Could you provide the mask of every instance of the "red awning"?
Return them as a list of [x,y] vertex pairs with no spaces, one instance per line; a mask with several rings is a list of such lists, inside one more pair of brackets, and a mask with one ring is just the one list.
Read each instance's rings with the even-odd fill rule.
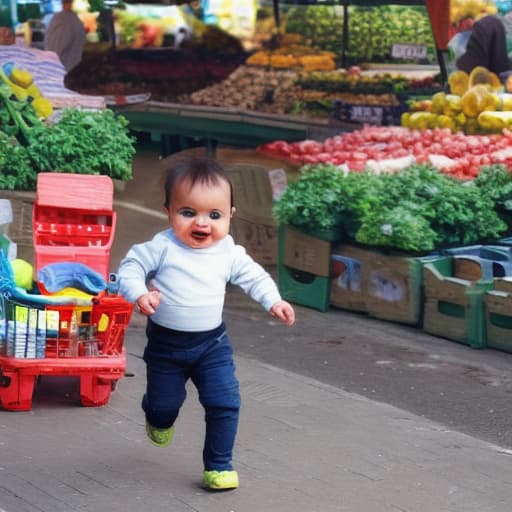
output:
[[426,0],[427,9],[429,14],[432,29],[436,45],[439,50],[446,50],[447,48],[450,37],[450,0]]

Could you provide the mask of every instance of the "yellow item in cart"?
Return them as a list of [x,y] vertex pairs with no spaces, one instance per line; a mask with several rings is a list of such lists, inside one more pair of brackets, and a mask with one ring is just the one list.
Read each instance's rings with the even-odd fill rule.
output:
[[17,85],[26,89],[33,83],[33,78],[30,72],[15,67],[12,70],[9,78]]
[[462,96],[466,92],[468,88],[469,76],[467,72],[460,70],[452,72],[448,78],[448,82],[450,89],[450,93],[456,95]]
[[512,111],[504,112],[499,112],[485,111],[480,114],[477,119],[479,127],[488,132],[499,133],[505,128],[512,128]]
[[33,285],[34,270],[31,264],[25,260],[17,258],[10,262],[13,274],[15,285],[22,288],[26,290],[30,290]]
[[472,87],[464,94],[461,100],[462,110],[467,117],[472,117],[476,118],[480,113],[486,110],[496,110],[495,98],[491,94],[487,86],[483,84],[479,84]]

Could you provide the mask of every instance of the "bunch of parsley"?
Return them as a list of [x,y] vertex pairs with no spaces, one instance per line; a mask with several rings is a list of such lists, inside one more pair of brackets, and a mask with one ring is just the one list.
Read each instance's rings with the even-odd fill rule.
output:
[[25,147],[19,144],[15,138],[0,131],[0,148],[2,148],[0,152],[0,190],[35,190],[37,174],[32,167],[29,156]]
[[38,172],[63,172],[83,174],[107,175],[114,179],[127,180],[132,179],[132,160],[135,153],[135,139],[129,135],[128,122],[124,117],[117,115],[110,109],[95,111],[88,111],[72,108],[63,110],[61,118],[52,125],[33,126],[27,150],[34,166]]

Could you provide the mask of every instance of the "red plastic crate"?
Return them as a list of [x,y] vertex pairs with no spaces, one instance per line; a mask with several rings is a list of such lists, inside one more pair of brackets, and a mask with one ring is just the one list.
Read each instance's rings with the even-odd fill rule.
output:
[[80,175],[61,173],[40,173],[38,176],[36,200],[33,208],[33,240],[35,256],[35,267],[36,273],[47,264],[65,261],[75,261],[86,265],[107,278],[110,270],[110,253],[114,238],[117,215],[112,209],[113,201],[113,184],[111,178],[104,176]]
[[124,347],[124,337],[134,307],[120,296],[101,293],[92,300],[91,306],[47,306],[37,303],[15,301],[4,294],[5,319],[0,328],[0,362],[0,405],[7,410],[27,411],[31,409],[35,381],[38,376],[78,376],[80,380],[80,399],[83,406],[101,406],[108,402],[112,389],[123,376],[126,366],[126,353]]

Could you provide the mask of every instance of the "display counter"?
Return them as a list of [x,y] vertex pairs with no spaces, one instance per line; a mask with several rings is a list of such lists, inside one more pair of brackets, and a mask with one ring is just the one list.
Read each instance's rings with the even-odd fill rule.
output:
[[118,113],[123,115],[129,121],[131,130],[145,132],[159,136],[163,146],[163,156],[167,156],[176,150],[185,148],[177,146],[176,137],[189,137],[204,144],[212,153],[218,144],[253,148],[263,143],[278,140],[294,141],[321,138],[344,131],[350,131],[361,126],[355,123],[344,123],[330,119],[313,119],[301,116],[268,114],[242,110],[213,107],[184,105],[175,103],[165,103],[149,101],[143,103],[113,107]]

